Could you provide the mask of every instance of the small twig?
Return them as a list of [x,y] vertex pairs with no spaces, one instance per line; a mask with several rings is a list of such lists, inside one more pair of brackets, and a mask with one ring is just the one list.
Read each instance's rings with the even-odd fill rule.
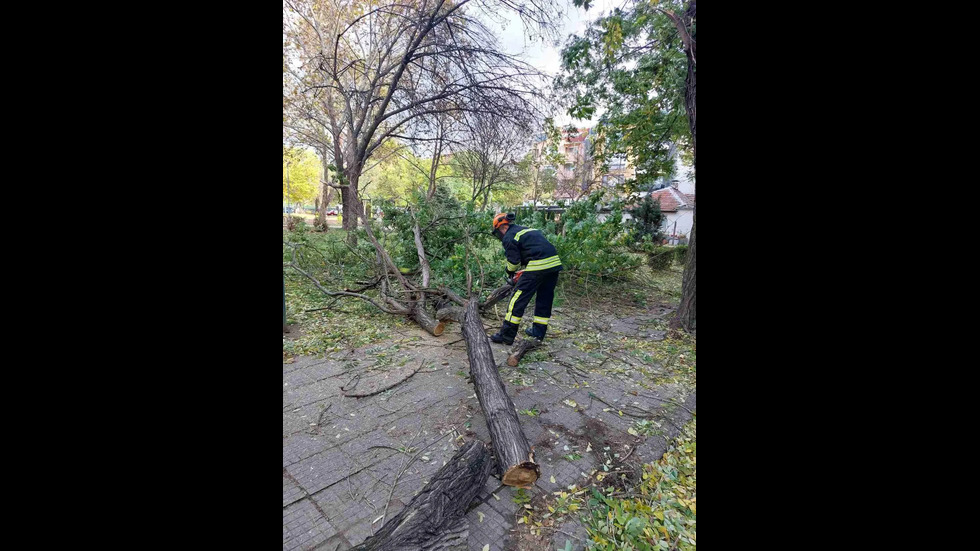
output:
[[[658,417],[658,415],[654,413],[639,407],[630,404],[616,405],[608,402],[589,391],[589,396],[602,403],[621,412],[625,415],[635,418],[642,419],[654,419]],[[624,410],[629,408],[632,408],[646,413],[648,415],[636,415]]]
[[332,407],[333,403],[330,403],[326,408],[322,409],[320,414],[318,417],[317,421],[313,427],[310,431],[313,434],[317,434],[320,432],[320,428],[322,424],[323,418],[327,411]]
[[[361,374],[357,374],[345,384],[340,387],[341,390],[344,391],[352,389],[356,386],[359,381]],[[355,385],[348,387],[352,381]]]
[[[390,490],[381,519],[380,519],[382,523],[379,528],[383,527],[389,504],[390,504],[394,491],[401,476],[412,462],[409,459],[396,476]],[[407,449],[411,449],[412,445],[421,433],[423,426],[421,422],[418,431],[410,443]]]
[[619,461],[624,462],[635,450],[637,446],[633,446],[628,454]]
[[[401,476],[421,455],[424,452],[433,445],[443,439],[447,435],[452,434],[453,433],[448,431],[435,440],[418,451],[403,467],[396,477],[392,485],[381,520],[382,522],[381,527],[383,527],[388,508],[392,498],[393,493]],[[419,431],[413,439],[413,444],[414,441],[422,431],[422,424],[420,423]]]
[[419,372],[424,364],[424,359],[420,364],[411,374],[388,386],[368,393],[344,394],[344,396],[348,397],[361,398],[376,395],[388,390],[398,385],[407,380]]
[[555,381],[556,385],[563,389],[567,390],[567,387],[564,387],[561,383],[549,370],[545,369],[542,368],[541,371],[543,371],[550,377]]
[[570,537],[575,539],[579,541],[585,541],[580,538],[572,534],[570,534],[559,529],[553,527],[546,526],[542,526],[537,528],[543,528],[548,529],[553,531]]
[[371,446],[366,449],[388,449],[401,453],[408,455],[408,453],[404,449],[400,449],[389,446],[383,445],[374,445],[376,446]]
[[401,411],[406,407],[404,406],[394,411],[388,410],[382,406],[378,405],[376,406],[387,412],[378,416],[379,418],[397,413]]
[[680,407],[689,413],[693,416],[695,413],[684,405],[683,404],[672,399],[666,399],[648,395],[636,394],[640,397],[654,399]]

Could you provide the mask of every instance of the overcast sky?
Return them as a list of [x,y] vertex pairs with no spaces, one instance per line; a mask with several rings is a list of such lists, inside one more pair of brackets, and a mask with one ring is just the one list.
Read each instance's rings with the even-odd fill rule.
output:
[[[568,8],[564,21],[560,42],[557,46],[537,40],[532,41],[526,38],[523,26],[517,14],[509,11],[502,17],[507,20],[502,25],[494,21],[484,21],[497,32],[501,40],[501,45],[506,52],[515,55],[521,55],[528,63],[553,77],[560,71],[560,52],[569,36],[583,33],[590,22],[601,16],[609,13],[612,9],[623,5],[623,0],[598,0],[587,12],[568,3]],[[570,122],[580,127],[593,127],[601,112],[590,121],[572,120],[563,110],[555,114],[556,124],[565,125]]]

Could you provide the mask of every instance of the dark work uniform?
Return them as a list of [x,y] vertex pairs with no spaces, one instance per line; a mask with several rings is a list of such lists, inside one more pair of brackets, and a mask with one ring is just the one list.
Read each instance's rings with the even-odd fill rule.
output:
[[526,265],[510,300],[506,316],[500,333],[510,341],[515,336],[525,310],[532,297],[537,293],[531,335],[539,339],[544,337],[550,320],[555,289],[559,273],[562,269],[561,261],[554,246],[545,237],[541,231],[517,225],[511,225],[502,240],[506,258],[506,271],[511,278],[522,265]]

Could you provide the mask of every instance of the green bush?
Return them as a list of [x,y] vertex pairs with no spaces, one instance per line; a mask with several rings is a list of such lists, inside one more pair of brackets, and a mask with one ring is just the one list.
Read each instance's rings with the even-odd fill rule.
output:
[[653,247],[651,251],[647,253],[648,263],[651,268],[655,270],[665,270],[670,268],[675,255],[674,249],[670,247]]
[[604,221],[599,221],[596,210],[604,193],[598,192],[584,200],[575,202],[563,213],[558,221],[548,219],[547,213],[535,211],[530,226],[541,230],[555,246],[566,270],[594,276],[603,277],[621,273],[639,265],[640,260],[629,252],[626,246],[626,235],[622,221],[623,207],[621,201],[612,201],[611,212]]
[[633,208],[628,211],[631,215],[630,225],[633,241],[637,241],[646,240],[654,242],[660,242],[663,238],[663,233],[660,229],[666,217],[661,211],[661,207],[659,199],[653,199],[652,195],[648,195]]
[[[453,196],[449,189],[440,184],[432,199],[427,199],[423,190],[414,191],[407,200],[408,207],[396,205],[390,201],[378,201],[383,213],[382,223],[378,226],[377,235],[384,235],[385,246],[398,266],[414,271],[420,268],[413,230],[416,221],[422,231],[422,240],[432,271],[433,285],[448,285],[457,291],[465,290],[467,266],[476,279],[483,275],[483,287],[494,287],[503,283],[505,279],[503,251],[499,241],[491,236],[492,212],[477,212],[472,202],[462,203]],[[467,258],[467,240],[471,245]]]
[[287,229],[291,232],[299,233],[303,233],[308,230],[308,226],[302,218],[296,217],[289,217],[287,220]]
[[680,245],[675,248],[675,257],[679,265],[686,265],[686,258],[688,250],[688,245]]

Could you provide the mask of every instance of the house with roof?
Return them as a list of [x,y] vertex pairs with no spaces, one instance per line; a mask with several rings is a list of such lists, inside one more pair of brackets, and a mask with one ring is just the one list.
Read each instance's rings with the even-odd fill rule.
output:
[[[655,200],[660,200],[661,212],[666,216],[661,230],[671,244],[686,244],[686,239],[690,238],[690,233],[694,223],[694,213],[695,195],[684,193],[680,190],[680,181],[674,180],[670,186],[658,190],[636,193],[631,196],[642,200],[650,194]],[[604,207],[597,216],[600,222],[605,220],[607,216],[611,213],[611,209]],[[633,218],[631,214],[623,212],[623,223]]]
[[695,195],[682,193],[678,187],[671,186],[666,188],[641,194],[641,196],[650,195],[660,201],[661,211],[666,217],[663,228],[664,234],[671,237],[689,237],[694,223],[694,211]]

